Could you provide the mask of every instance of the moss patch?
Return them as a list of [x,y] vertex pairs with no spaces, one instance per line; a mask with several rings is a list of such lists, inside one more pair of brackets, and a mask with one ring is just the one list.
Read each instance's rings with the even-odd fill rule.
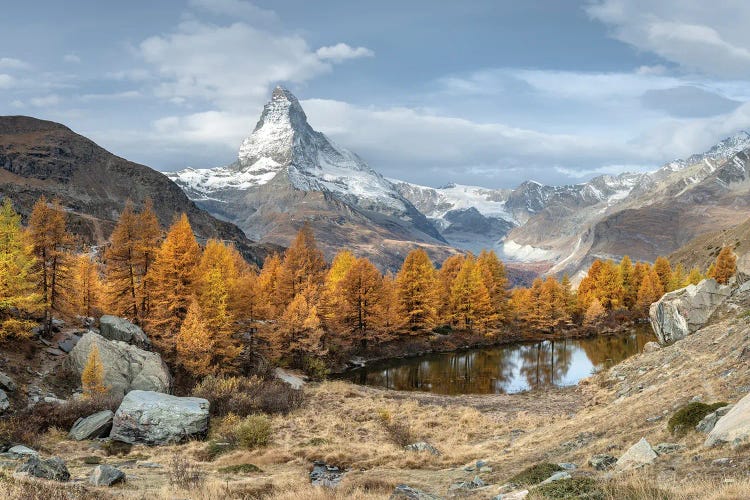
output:
[[556,464],[548,463],[540,463],[528,468],[512,477],[509,481],[510,482],[515,484],[528,486],[540,483],[555,473],[564,470],[563,468]]
[[248,463],[244,464],[240,464],[219,468],[218,472],[222,473],[235,474],[242,474],[263,472],[260,468],[253,464]]
[[668,422],[668,429],[672,434],[683,435],[693,428],[707,415],[722,407],[727,406],[727,402],[718,402],[711,404],[707,404],[699,402],[691,402],[680,409],[672,415]]
[[599,482],[589,477],[580,477],[555,481],[538,487],[534,489],[534,496],[547,499],[575,499],[604,500],[606,495]]

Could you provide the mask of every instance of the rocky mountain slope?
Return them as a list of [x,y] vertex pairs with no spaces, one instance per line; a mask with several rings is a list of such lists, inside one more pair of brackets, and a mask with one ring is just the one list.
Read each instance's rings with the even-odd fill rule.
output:
[[10,196],[17,210],[26,218],[39,197],[58,198],[69,214],[69,222],[75,233],[85,236],[90,242],[100,244],[105,242],[128,198],[139,206],[148,198],[152,199],[157,217],[163,226],[169,226],[176,214],[186,212],[196,234],[200,239],[217,238],[231,241],[251,260],[260,263],[267,252],[275,247],[256,244],[248,239],[239,228],[232,224],[215,218],[191,202],[181,189],[162,174],[146,166],[127,161],[110,153],[90,140],[57,123],[23,116],[5,116],[0,118],[0,197]]
[[437,261],[453,251],[431,222],[386,179],[372,169],[357,155],[336,145],[325,136],[311,127],[299,102],[287,89],[276,87],[254,130],[241,144],[237,161],[228,166],[209,169],[187,169],[167,174],[197,203],[219,217],[235,223],[252,238],[282,245],[287,245],[305,221],[311,221],[316,236],[328,258],[342,248],[349,248],[360,254],[368,256],[383,267],[398,267],[408,250],[417,246],[426,247]]
[[733,225],[746,216],[744,210],[747,173],[745,152],[750,146],[750,133],[741,132],[720,142],[706,152],[670,162],[654,172],[599,176],[585,183],[563,186],[547,186],[528,180],[515,189],[490,189],[452,184],[439,188],[431,188],[394,180],[396,188],[431,220],[449,242],[457,247],[475,251],[483,247],[493,247],[507,260],[525,262],[546,262],[552,273],[575,272],[587,267],[595,257],[620,257],[626,253],[637,259],[652,260],[658,255],[670,253],[697,235],[708,230]]

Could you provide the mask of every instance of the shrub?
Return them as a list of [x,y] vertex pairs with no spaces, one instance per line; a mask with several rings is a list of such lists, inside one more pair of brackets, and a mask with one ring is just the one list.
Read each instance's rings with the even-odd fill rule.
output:
[[540,483],[555,473],[564,470],[563,468],[556,464],[548,463],[540,463],[526,469],[512,477],[509,482],[524,486],[528,486]]
[[693,428],[707,415],[722,407],[727,406],[726,402],[719,402],[711,404],[707,404],[699,402],[691,402],[686,405],[673,414],[668,423],[668,429],[672,434],[683,435]]
[[198,489],[203,483],[203,478],[199,470],[185,458],[178,454],[174,454],[170,462],[168,472],[170,486],[178,486],[187,489]]
[[535,494],[546,499],[573,499],[604,500],[606,496],[600,484],[592,478],[588,477],[578,477],[574,478],[555,481],[538,487],[534,489]]
[[404,423],[395,421],[387,409],[378,409],[378,418],[391,441],[395,444],[401,447],[404,447],[415,442],[416,440],[414,435],[408,425]]
[[330,372],[330,370],[324,360],[318,357],[306,356],[303,360],[303,371],[312,379],[316,381],[324,380]]
[[304,398],[303,391],[293,388],[283,381],[273,379],[267,380],[256,376],[248,377],[220,377],[208,376],[194,388],[192,395],[207,399],[211,404],[210,409],[212,416],[223,416],[232,413],[242,417],[258,413],[266,413],[273,414],[277,413],[286,414],[298,408],[303,404]]
[[263,472],[260,468],[253,464],[247,463],[244,464],[240,464],[223,467],[218,469],[218,472],[222,473],[235,474],[239,474],[258,473]]
[[268,444],[271,434],[271,422],[266,416],[260,415],[251,415],[242,420],[235,428],[235,434],[238,444],[244,448],[253,449],[265,446]]

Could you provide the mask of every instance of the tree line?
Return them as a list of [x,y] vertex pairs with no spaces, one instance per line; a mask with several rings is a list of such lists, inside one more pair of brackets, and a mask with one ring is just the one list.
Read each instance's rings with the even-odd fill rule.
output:
[[[231,371],[247,342],[242,335],[257,330],[256,336],[267,342],[269,351],[293,366],[314,369],[324,354],[362,349],[401,336],[418,335],[434,329],[454,329],[501,337],[510,329],[545,333],[581,325],[592,325],[619,310],[642,316],[662,294],[704,278],[697,267],[689,272],[660,256],[655,263],[595,260],[575,292],[568,277],[536,279],[530,287],[510,289],[505,267],[492,250],[450,256],[437,269],[424,249],[409,251],[398,273],[381,273],[369,260],[342,249],[328,266],[309,226],[304,225],[286,252],[268,257],[261,271],[249,264],[233,246],[212,238],[200,245],[184,213],[163,233],[149,201],[138,211],[127,202],[104,250],[85,246],[66,231],[67,214],[58,201],[40,198],[33,208],[25,229],[7,197],[0,208],[0,338],[28,336],[40,317],[48,329],[54,317],[94,316],[103,313],[126,317],[143,326],[166,361],[195,376]],[[734,273],[733,252],[724,249],[708,273],[724,283]]]

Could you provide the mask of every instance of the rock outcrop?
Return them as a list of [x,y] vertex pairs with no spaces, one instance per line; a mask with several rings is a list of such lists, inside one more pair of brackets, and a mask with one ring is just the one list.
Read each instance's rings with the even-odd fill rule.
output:
[[160,445],[180,442],[191,437],[205,435],[208,429],[209,417],[209,403],[206,399],[191,397],[178,397],[151,391],[133,390],[126,395],[114,416],[113,427],[110,435],[111,439],[129,443],[141,443],[149,445]]
[[744,397],[727,412],[724,416],[720,417],[709,434],[704,444],[707,447],[711,447],[726,443],[730,443],[734,447],[742,445],[750,442],[750,393]]
[[108,436],[111,430],[113,421],[114,413],[109,410],[103,410],[87,417],[78,419],[74,424],[69,433],[69,438],[78,441],[99,438]]
[[6,374],[0,371],[0,388],[4,389],[7,391],[12,392],[16,390],[17,386],[14,380]]
[[682,339],[691,334],[703,326],[718,307],[731,295],[732,287],[727,285],[720,285],[713,279],[706,279],[695,285],[690,285],[684,288],[665,294],[661,299],[650,306],[649,316],[652,327],[661,345],[666,345]]
[[70,360],[75,371],[80,375],[84,368],[93,345],[97,345],[104,370],[104,383],[114,395],[122,396],[133,390],[140,390],[162,392],[168,392],[171,386],[171,379],[167,366],[157,353],[146,351],[121,341],[111,341],[93,332],[86,332],[70,353]]
[[10,408],[10,401],[6,393],[1,388],[0,391],[0,413],[4,412]]
[[147,336],[140,327],[123,318],[110,315],[105,315],[100,318],[100,334],[108,340],[113,340],[120,341],[135,345],[142,348],[149,348],[151,344]]
[[57,457],[50,458],[42,461],[39,457],[34,455],[29,457],[26,463],[19,466],[16,470],[14,476],[17,477],[32,477],[63,482],[70,480],[70,474],[64,461]]
[[109,487],[121,482],[125,481],[126,477],[125,473],[115,467],[107,465],[99,465],[93,470],[88,482],[95,486],[104,486]]
[[623,454],[617,461],[615,465],[616,470],[621,471],[629,470],[642,467],[651,463],[656,459],[658,455],[654,451],[651,446],[645,438],[642,438],[639,442],[634,445]]

